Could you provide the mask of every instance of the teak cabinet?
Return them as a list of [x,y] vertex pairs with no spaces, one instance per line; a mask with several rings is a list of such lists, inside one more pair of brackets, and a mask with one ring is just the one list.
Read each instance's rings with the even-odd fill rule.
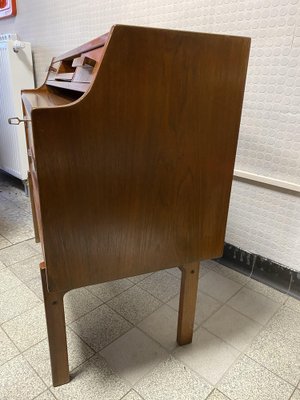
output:
[[53,59],[45,83],[37,90],[23,90],[22,95],[26,123],[28,152],[30,167],[30,186],[36,236],[41,241],[44,259],[41,268],[54,386],[69,382],[63,299],[64,294],[72,289],[177,266],[181,266],[182,278],[178,327],[178,344],[186,344],[192,341],[193,326],[200,260],[214,258],[222,255],[235,156],[239,129],[250,42],[249,38],[180,31],[116,25],[109,33]]

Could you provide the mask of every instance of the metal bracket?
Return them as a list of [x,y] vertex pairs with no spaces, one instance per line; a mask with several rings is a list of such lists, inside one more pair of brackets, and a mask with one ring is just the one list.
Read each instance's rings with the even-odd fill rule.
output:
[[25,117],[22,119],[21,119],[18,117],[10,117],[12,118],[8,118],[8,123],[11,125],[19,125],[21,123],[31,121],[29,118]]

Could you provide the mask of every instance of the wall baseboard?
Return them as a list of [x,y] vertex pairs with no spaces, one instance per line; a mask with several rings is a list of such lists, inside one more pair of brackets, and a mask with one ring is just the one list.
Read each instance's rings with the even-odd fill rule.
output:
[[293,270],[279,263],[256,254],[245,251],[240,248],[228,243],[225,243],[223,257],[216,259],[216,261],[224,265],[265,284],[287,294],[300,299],[300,271]]

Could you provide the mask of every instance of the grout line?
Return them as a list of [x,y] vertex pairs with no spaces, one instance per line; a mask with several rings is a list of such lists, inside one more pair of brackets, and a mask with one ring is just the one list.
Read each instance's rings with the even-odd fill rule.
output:
[[269,372],[274,375],[281,380],[293,387],[296,388],[296,386],[288,381],[286,379],[279,375],[275,372],[271,370],[263,364],[260,362],[254,359],[250,356],[246,354],[243,353],[244,356],[249,358],[250,359],[254,362],[258,364]]

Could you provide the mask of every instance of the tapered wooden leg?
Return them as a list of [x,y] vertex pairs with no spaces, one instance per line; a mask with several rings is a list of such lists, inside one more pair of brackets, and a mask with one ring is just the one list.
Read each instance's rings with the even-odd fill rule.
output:
[[66,334],[65,317],[64,312],[63,299],[64,293],[59,292],[57,293],[48,292],[46,280],[46,271],[42,262],[41,267],[41,274],[44,298],[45,310],[48,334],[48,338],[52,373],[53,386],[58,386],[70,382],[68,359]]
[[194,263],[188,264],[181,267],[182,274],[181,283],[180,301],[179,306],[178,326],[177,337],[177,341],[179,345],[184,345],[192,342],[196,303],[197,296],[198,282],[199,272],[200,266],[198,261]]

